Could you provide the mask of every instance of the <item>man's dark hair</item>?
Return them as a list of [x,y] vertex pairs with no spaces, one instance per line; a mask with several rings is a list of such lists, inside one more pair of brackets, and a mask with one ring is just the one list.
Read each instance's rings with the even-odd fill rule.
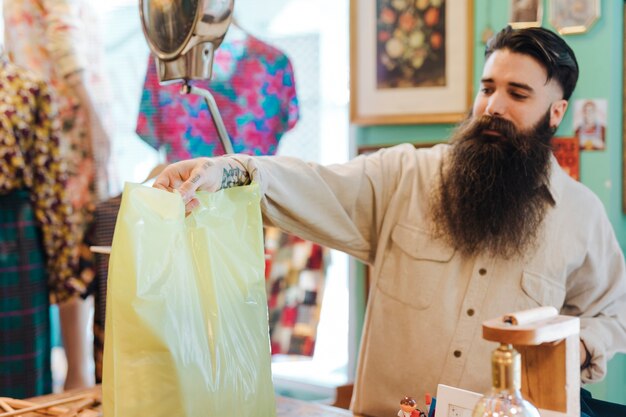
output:
[[568,101],[576,85],[579,73],[579,67],[574,52],[561,37],[549,30],[538,27],[519,29],[513,29],[509,25],[488,41],[485,50],[485,60],[496,50],[507,49],[513,52],[528,55],[537,60],[547,70],[547,82],[554,78],[559,84],[563,91],[563,98]]

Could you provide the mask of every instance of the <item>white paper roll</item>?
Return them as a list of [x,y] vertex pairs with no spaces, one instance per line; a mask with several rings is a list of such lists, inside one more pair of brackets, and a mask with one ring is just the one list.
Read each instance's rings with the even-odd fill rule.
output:
[[503,322],[512,324],[513,325],[523,325],[546,319],[548,318],[557,316],[558,312],[556,308],[552,306],[547,306],[507,314],[503,316]]

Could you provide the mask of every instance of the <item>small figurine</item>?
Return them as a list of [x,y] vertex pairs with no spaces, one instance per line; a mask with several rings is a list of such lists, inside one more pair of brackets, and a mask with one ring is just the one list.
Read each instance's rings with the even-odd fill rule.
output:
[[398,412],[397,417],[426,417],[426,414],[417,408],[415,399],[413,397],[405,396],[400,402],[400,408],[401,408]]

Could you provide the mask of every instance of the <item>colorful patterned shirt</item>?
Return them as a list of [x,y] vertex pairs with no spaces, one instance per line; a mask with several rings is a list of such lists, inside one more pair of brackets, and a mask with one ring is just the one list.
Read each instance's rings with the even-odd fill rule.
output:
[[59,132],[60,125],[47,85],[28,72],[16,66],[3,57],[0,62],[0,194],[7,194],[15,190],[26,189],[30,191],[36,220],[41,231],[47,259],[51,302],[61,302],[76,292],[84,291],[84,283],[77,279],[78,258],[75,225],[70,221],[72,210],[66,191],[66,174],[60,157]]
[[[275,48],[249,35],[233,36],[237,28],[231,28],[224,42],[215,52],[212,81],[192,81],[193,85],[210,90],[214,96],[236,153],[259,155],[274,154],[280,139],[284,133],[294,126],[298,118],[298,107],[293,70],[287,56]],[[154,61],[150,59],[141,102],[137,128],[137,132],[142,139],[155,148],[164,147],[169,161],[174,161],[201,156],[222,155],[224,151],[203,98],[195,95],[180,95],[181,83],[160,87]]]

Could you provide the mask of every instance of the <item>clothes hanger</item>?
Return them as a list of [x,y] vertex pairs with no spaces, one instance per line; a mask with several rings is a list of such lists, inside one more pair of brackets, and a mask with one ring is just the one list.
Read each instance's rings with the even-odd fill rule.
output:
[[[233,17],[231,21],[229,32],[234,28],[235,29],[234,33],[247,36],[251,36],[251,34],[241,25],[239,21],[234,14]],[[228,36],[228,31],[227,34]]]

